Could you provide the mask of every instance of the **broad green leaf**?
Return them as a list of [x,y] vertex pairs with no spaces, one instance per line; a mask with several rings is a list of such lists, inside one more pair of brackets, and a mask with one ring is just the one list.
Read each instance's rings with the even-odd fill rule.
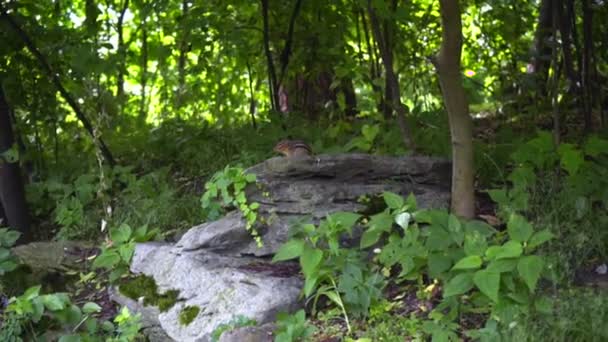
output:
[[443,292],[443,296],[446,297],[463,294],[470,290],[473,286],[473,274],[468,272],[466,273],[461,273],[457,275],[448,281],[444,288]]
[[502,249],[502,246],[491,246],[486,250],[485,255],[488,260],[492,260],[495,259],[498,254]]
[[360,242],[360,248],[364,249],[373,245],[378,242],[380,238],[383,233],[383,231],[378,229],[372,229],[370,228],[365,231],[362,235]]
[[372,216],[368,224],[369,228],[374,230],[378,230],[386,232],[390,232],[392,228],[393,221],[393,217],[386,211],[377,214]]
[[40,292],[41,286],[42,285],[36,285],[38,286],[29,287],[21,297],[26,300],[30,301],[36,297],[38,297]]
[[96,303],[92,302],[88,302],[83,306],[82,310],[85,314],[89,314],[97,312],[100,312],[102,308]]
[[452,264],[452,259],[448,256],[438,253],[431,253],[428,257],[427,263],[429,268],[429,276],[433,278],[438,277],[442,273],[449,270]]
[[480,256],[476,255],[472,255],[463,258],[458,261],[451,270],[461,270],[476,269],[480,268],[482,264],[482,260]]
[[251,183],[256,181],[256,175],[254,174],[248,173],[250,174],[246,174],[245,179],[247,182]]
[[486,251],[487,247],[487,243],[485,237],[480,234],[481,233],[475,231],[465,233],[464,250],[467,255],[484,255]]
[[134,242],[130,242],[122,245],[119,245],[117,249],[119,254],[120,255],[122,260],[127,263],[130,263],[132,257],[134,253],[135,248],[135,244]]
[[124,242],[128,241],[131,236],[132,232],[132,230],[130,226],[126,224],[122,223],[118,228],[112,229],[111,229],[110,233],[110,237],[112,241],[116,244],[124,243]]
[[302,252],[300,259],[300,263],[303,272],[306,277],[312,274],[317,270],[323,257],[323,253],[321,250],[305,245]]
[[473,278],[474,283],[481,292],[490,298],[493,302],[498,302],[498,295],[500,283],[500,273],[490,271],[486,270],[481,270],[476,272]]
[[404,205],[404,201],[403,197],[399,195],[392,192],[384,192],[383,195],[384,200],[388,207],[392,209],[399,209],[403,207]]
[[465,223],[464,227],[465,233],[472,233],[476,232],[486,239],[492,236],[496,233],[496,229],[490,225],[485,222],[477,220],[473,220]]
[[300,256],[303,252],[305,241],[298,239],[293,239],[288,241],[282,245],[274,256],[272,261],[275,262],[293,259]]
[[515,241],[508,241],[502,246],[500,248],[495,257],[497,259],[511,258],[515,258],[521,256],[523,252],[523,250],[522,246],[519,242]]
[[509,272],[513,271],[517,266],[518,260],[519,259],[501,259],[499,260],[494,260],[489,263],[486,269],[489,271],[498,273]]
[[548,241],[552,239],[555,236],[548,230],[546,229],[541,231],[534,233],[530,239],[527,245],[527,249],[532,249],[539,246]]
[[2,228],[4,229],[0,229],[0,246],[5,247],[9,247],[13,246],[15,242],[19,239],[21,233],[18,232],[14,230],[6,228]]
[[522,216],[518,214],[511,214],[507,226],[508,234],[512,240],[522,243],[527,242],[533,233],[533,229],[530,223]]
[[60,296],[59,296],[51,294],[47,295],[41,296],[42,301],[44,305],[48,310],[53,311],[57,311],[61,310],[65,308],[65,303]]
[[93,268],[110,268],[119,263],[121,258],[116,250],[106,250],[94,259],[93,264]]
[[608,153],[608,140],[602,139],[595,135],[592,135],[585,144],[584,147],[585,154],[592,157],[596,157],[603,153]]
[[432,251],[437,250],[444,250],[448,248],[452,244],[452,240],[449,233],[444,229],[439,226],[432,225],[434,226],[427,228],[428,237],[426,243],[427,248]]
[[462,225],[460,221],[455,215],[451,214],[450,214],[448,218],[448,230],[453,240],[460,246],[461,246],[464,240],[464,232],[462,228]]
[[71,334],[67,335],[62,335],[58,340],[58,342],[81,342],[82,340],[81,336],[78,334]]
[[339,222],[343,227],[348,229],[352,228],[355,224],[361,217],[361,215],[359,214],[354,213],[350,212],[336,212],[329,215],[328,220],[332,221],[333,222]]
[[578,171],[584,162],[584,158],[582,152],[573,145],[571,144],[561,144],[558,150],[560,157],[560,163],[563,168],[567,171],[569,175],[575,175]]
[[534,292],[537,283],[539,279],[544,266],[544,263],[541,257],[534,255],[526,256],[521,258],[517,266],[518,271],[520,275],[523,279],[531,292]]

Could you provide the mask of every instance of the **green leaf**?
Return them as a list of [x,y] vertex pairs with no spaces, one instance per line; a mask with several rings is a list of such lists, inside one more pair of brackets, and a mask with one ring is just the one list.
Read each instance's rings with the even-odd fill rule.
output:
[[447,249],[452,243],[452,239],[450,237],[449,233],[444,229],[439,226],[433,226],[427,228],[428,237],[426,242],[426,246],[429,250],[434,251],[439,250],[439,251]]
[[447,227],[453,240],[460,246],[461,246],[464,240],[464,232],[462,228],[462,224],[456,216],[452,214],[450,214],[448,218],[448,227]]
[[130,242],[125,244],[119,245],[117,249],[119,254],[120,255],[122,260],[126,263],[130,263],[132,257],[134,253],[135,248],[135,244],[134,242]]
[[19,238],[21,234],[21,233],[11,229],[3,228],[5,229],[0,230],[0,245],[3,247],[10,247],[14,245],[15,243]]
[[458,261],[451,270],[459,270],[476,269],[480,268],[482,264],[482,260],[480,256],[476,255],[472,255],[463,258]]
[[508,222],[507,227],[508,233],[511,239],[517,241],[521,243],[527,242],[533,233],[533,229],[530,223],[522,216],[518,214],[511,214]]
[[490,271],[486,270],[481,270],[476,272],[473,278],[474,283],[478,287],[481,292],[487,296],[493,301],[498,303],[498,295],[500,283],[500,273]]
[[555,236],[548,230],[546,229],[535,233],[530,239],[527,245],[527,249],[532,249],[539,246],[548,241],[552,239]]
[[452,259],[448,256],[438,253],[430,253],[427,261],[429,269],[429,276],[433,278],[438,277],[442,273],[450,269],[452,263]]
[[584,147],[585,154],[592,157],[596,157],[603,153],[608,153],[608,140],[602,139],[595,135],[591,136],[585,144]]
[[36,285],[38,286],[29,287],[21,297],[22,298],[28,301],[30,301],[35,298],[39,296],[41,285]]
[[369,228],[374,230],[378,230],[386,232],[390,232],[392,228],[393,221],[393,217],[386,211],[377,214],[372,216],[368,224]]
[[371,246],[378,242],[381,236],[384,232],[382,230],[376,229],[372,229],[370,228],[365,231],[362,235],[361,239],[360,240],[360,248],[363,249]]
[[250,183],[255,182],[257,177],[255,176],[257,175],[253,174],[249,173],[250,174],[246,174],[245,179],[248,183]]
[[560,162],[562,167],[571,175],[575,175],[578,171],[581,166],[584,162],[584,158],[582,152],[575,147],[574,145],[570,144],[561,144],[558,150],[560,157]]
[[293,239],[288,241],[282,245],[274,256],[271,262],[275,262],[293,259],[302,255],[304,247],[305,241],[298,239]]
[[106,250],[94,259],[93,264],[93,268],[110,268],[115,265],[119,263],[121,258],[116,250]]
[[464,250],[467,255],[482,255],[486,252],[487,246],[486,238],[476,231],[472,232],[467,232],[465,235]]
[[315,275],[309,275],[311,276],[306,276],[304,284],[304,289],[303,287],[305,297],[309,297],[313,292],[317,285],[318,281],[318,277]]
[[110,233],[111,240],[116,244],[120,244],[125,242],[128,241],[131,236],[132,232],[132,230],[130,226],[126,224],[123,223],[117,228],[111,230]]
[[475,233],[475,232],[479,234],[486,239],[492,236],[496,233],[496,229],[490,225],[485,222],[477,220],[473,220],[465,223],[464,229],[465,233]]
[[521,258],[518,263],[517,268],[520,275],[523,279],[531,292],[534,292],[537,283],[539,279],[544,266],[544,262],[541,257],[534,255],[526,256]]
[[392,209],[399,209],[403,207],[404,206],[404,202],[403,197],[399,195],[392,192],[384,192],[383,195],[384,200],[388,207]]
[[62,335],[58,340],[58,342],[81,342],[82,340],[81,336],[77,334],[72,334],[68,335]]
[[82,310],[85,314],[89,314],[97,312],[100,312],[102,309],[99,305],[93,302],[88,302],[83,306]]
[[51,311],[57,311],[61,310],[65,308],[65,303],[60,296],[51,294],[47,295],[41,296],[42,300],[43,303],[46,308]]
[[344,228],[348,229],[352,228],[355,224],[361,217],[362,215],[350,212],[337,212],[330,214],[327,219],[332,222],[339,222]]
[[489,263],[486,269],[489,271],[498,273],[511,272],[517,267],[518,259],[501,259],[499,260],[494,260]]
[[443,296],[446,297],[463,294],[470,290],[473,286],[473,274],[468,272],[466,273],[461,273],[457,275],[453,278],[449,280],[444,288],[443,292]]
[[300,263],[303,272],[306,277],[312,274],[317,270],[323,257],[323,253],[321,250],[305,245],[300,258]]
[[511,258],[515,258],[521,256],[523,252],[523,249],[520,243],[516,241],[509,241],[504,244],[504,245],[500,247],[500,249],[494,258],[498,259]]

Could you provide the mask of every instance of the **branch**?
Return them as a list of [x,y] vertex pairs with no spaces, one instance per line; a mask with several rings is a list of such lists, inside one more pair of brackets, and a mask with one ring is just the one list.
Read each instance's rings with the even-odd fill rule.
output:
[[289,60],[291,53],[291,48],[293,44],[293,33],[296,19],[300,10],[302,1],[301,0],[297,0],[289,23],[288,34],[286,39],[285,46],[281,54],[281,72],[277,86],[277,90],[282,83],[282,82]]
[[5,8],[0,6],[0,17],[7,21],[7,22],[25,44],[29,50],[35,57],[44,71],[58,90],[64,99],[69,105],[94,141],[98,145],[105,160],[112,166],[116,165],[114,158],[102,139],[95,136],[94,129],[92,125],[78,105],[71,95],[62,84],[56,72],[54,72],[46,59],[37,48],[34,43],[27,34],[14,20],[7,12]]

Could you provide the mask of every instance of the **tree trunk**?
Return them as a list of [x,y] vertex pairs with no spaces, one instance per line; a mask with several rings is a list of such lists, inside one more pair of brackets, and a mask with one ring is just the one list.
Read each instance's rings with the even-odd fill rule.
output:
[[380,24],[370,1],[368,3],[368,9],[370,17],[370,23],[374,37],[378,44],[383,63],[387,85],[387,93],[392,98],[390,103],[392,110],[396,112],[397,122],[401,131],[404,144],[410,151],[415,152],[416,148],[415,147],[410,129],[406,122],[406,108],[401,101],[400,96],[400,89],[397,76],[394,72],[392,50],[390,49],[388,40],[386,36],[384,36],[380,28]]
[[142,21],[142,42],[141,55],[141,77],[140,82],[141,90],[141,94],[139,114],[139,121],[144,123],[147,116],[147,101],[146,94],[148,66],[148,54],[147,27],[147,18],[143,16]]
[[269,9],[268,0],[261,0],[262,7],[263,23],[263,33],[264,49],[266,56],[268,67],[269,96],[271,101],[271,109],[275,111],[279,110],[279,99],[277,79],[272,54],[270,50],[269,23],[269,17],[268,13]]
[[452,146],[452,167],[451,210],[455,215],[465,218],[473,218],[475,214],[473,150],[472,137],[472,122],[468,109],[468,105],[464,88],[462,84],[461,68],[462,32],[461,14],[458,0],[440,0],[440,5],[442,29],[442,40],[440,49],[434,61],[439,77],[441,87],[449,120]]
[[[31,241],[32,237],[30,227],[30,219],[25,194],[24,184],[22,178],[19,162],[10,162],[0,156],[0,204],[7,220],[8,226],[20,232],[21,236],[18,243],[25,243]],[[8,105],[5,99],[2,88],[0,86],[0,153],[6,152],[13,146],[14,140]]]
[[582,83],[583,111],[584,127],[585,133],[591,132],[592,128],[592,118],[593,92],[592,76],[594,73],[595,66],[592,64],[594,51],[593,46],[592,26],[593,12],[589,5],[589,0],[582,0],[583,22],[583,58],[581,70],[582,70]]
[[129,6],[129,0],[124,0],[123,5],[119,14],[117,23],[118,45],[117,49],[119,57],[118,73],[117,78],[117,89],[116,96],[121,103],[122,103],[124,92],[124,75],[126,71],[125,60],[126,62],[126,49],[124,41],[124,29],[123,27],[125,14]]

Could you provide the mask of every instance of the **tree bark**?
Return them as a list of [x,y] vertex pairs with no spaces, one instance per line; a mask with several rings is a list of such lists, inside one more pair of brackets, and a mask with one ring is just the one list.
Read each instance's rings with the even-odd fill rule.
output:
[[589,0],[582,0],[583,22],[583,57],[581,71],[582,69],[582,87],[583,109],[584,129],[587,134],[592,131],[592,116],[593,94],[594,94],[592,80],[592,75],[594,72],[595,67],[592,62],[594,53],[593,44],[593,34],[592,27],[593,12],[589,4]]
[[126,57],[126,49],[124,39],[124,32],[123,28],[124,22],[124,17],[127,10],[129,6],[129,0],[124,0],[123,5],[119,14],[117,23],[118,45],[117,49],[119,57],[119,62],[117,80],[117,89],[116,96],[121,102],[124,94],[124,75],[126,71],[125,63]]
[[473,147],[472,140],[472,122],[469,112],[465,91],[462,82],[461,70],[462,30],[461,14],[458,0],[440,0],[440,5],[442,32],[442,39],[440,49],[433,61],[437,71],[449,119],[452,148],[452,169],[451,210],[455,215],[465,218],[473,218],[475,214],[474,181]]
[[261,0],[262,5],[263,27],[263,32],[264,50],[266,55],[268,67],[268,74],[269,90],[271,102],[271,110],[277,111],[279,107],[279,99],[277,79],[273,61],[272,54],[270,50],[270,40],[269,33],[268,0]]
[[386,76],[387,88],[391,90],[386,93],[391,96],[391,103],[392,108],[397,114],[397,122],[402,134],[404,144],[410,151],[415,152],[416,149],[413,140],[412,135],[406,120],[406,108],[401,101],[400,96],[400,89],[397,76],[394,71],[392,52],[389,47],[389,43],[381,31],[379,22],[371,3],[369,0],[368,7],[372,32],[379,46],[380,52],[382,58]]
[[147,22],[147,17],[144,16],[141,20],[142,20],[142,32],[141,65],[141,77],[140,81],[141,91],[140,107],[139,112],[139,121],[144,122],[147,116],[147,98],[146,94],[148,66],[148,44],[147,37],[148,39]]
[[[25,196],[25,190],[20,168],[18,161],[13,162],[3,159],[0,154],[0,204],[4,212],[4,215],[7,220],[8,226],[20,232],[21,236],[18,243],[25,243],[32,240],[29,212]],[[4,96],[3,90],[0,85],[0,153],[6,152],[14,145],[14,140],[8,105]]]

